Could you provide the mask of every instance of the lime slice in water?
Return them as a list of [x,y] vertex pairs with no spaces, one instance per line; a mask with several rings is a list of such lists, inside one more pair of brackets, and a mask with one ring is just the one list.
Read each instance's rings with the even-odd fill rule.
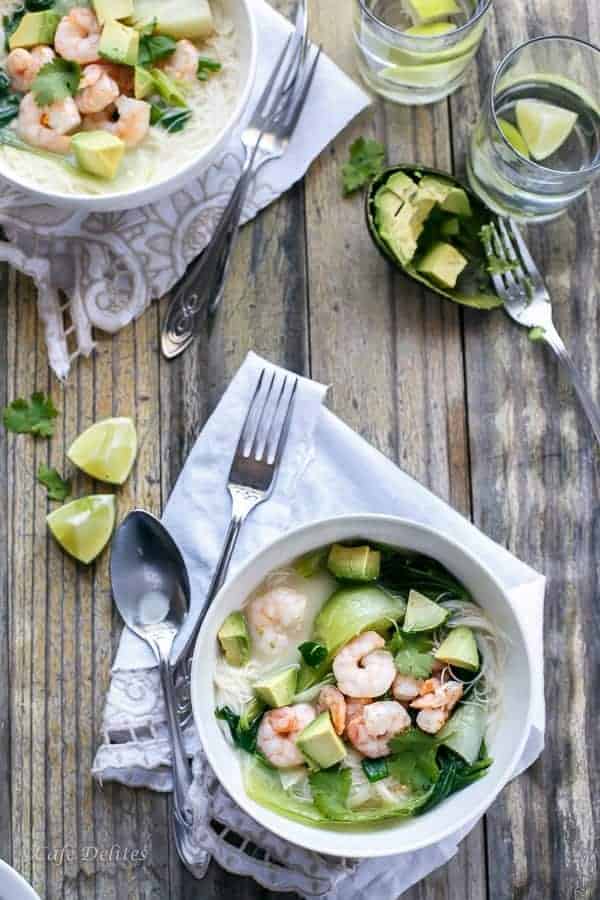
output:
[[472,55],[445,62],[431,63],[427,64],[390,66],[380,71],[380,77],[405,86],[426,87],[437,87],[447,84],[452,81],[463,72]]
[[103,420],[91,426],[76,439],[68,450],[67,456],[76,466],[94,478],[104,482],[115,484],[123,484],[130,472],[137,453],[137,438],[135,426],[130,418],[121,417]]
[[578,117],[576,113],[548,103],[536,100],[520,100],[516,103],[515,111],[518,128],[529,149],[532,156],[539,161],[546,159],[560,148],[572,132]]
[[498,124],[505,138],[512,146],[516,150],[522,155],[527,158],[530,156],[528,147],[523,137],[518,129],[511,123],[506,120],[499,117],[498,120]]
[[111,536],[115,524],[116,504],[114,495],[94,495],[75,500],[57,509],[47,516],[47,524],[54,537],[64,550],[81,562],[87,564],[93,561],[105,547]]
[[406,29],[406,34],[421,37],[437,37],[452,32],[458,28],[454,23],[438,21],[424,24],[414,25]]

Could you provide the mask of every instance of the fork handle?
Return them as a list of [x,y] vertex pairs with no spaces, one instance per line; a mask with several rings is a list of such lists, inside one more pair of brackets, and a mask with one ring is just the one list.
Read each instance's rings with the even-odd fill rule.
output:
[[581,376],[567,350],[563,341],[555,330],[548,330],[544,335],[545,341],[552,349],[568,374],[575,389],[579,399],[592,428],[597,441],[600,445],[600,409],[592,397],[588,389],[583,382]]
[[244,204],[254,172],[253,164],[260,141],[260,137],[253,151],[247,151],[241,175],[223,212],[209,245],[189,267],[172,296],[162,329],[162,353],[169,359],[179,356],[194,339],[198,325],[206,315],[214,313],[221,299],[232,253],[238,237]]

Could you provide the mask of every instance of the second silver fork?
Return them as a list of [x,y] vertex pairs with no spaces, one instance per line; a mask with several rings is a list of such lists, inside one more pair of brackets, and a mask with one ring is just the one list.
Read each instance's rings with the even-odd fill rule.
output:
[[300,0],[296,21],[296,28],[283,49],[249,123],[241,136],[246,155],[240,178],[225,209],[209,245],[191,266],[173,294],[162,328],[161,346],[163,354],[170,359],[177,357],[189,346],[207,316],[214,312],[221,298],[227,274],[229,262],[237,239],[245,200],[251,182],[261,167],[270,161],[282,157],[294,132],[307,98],[320,56],[320,50],[307,50],[307,22],[305,0]]

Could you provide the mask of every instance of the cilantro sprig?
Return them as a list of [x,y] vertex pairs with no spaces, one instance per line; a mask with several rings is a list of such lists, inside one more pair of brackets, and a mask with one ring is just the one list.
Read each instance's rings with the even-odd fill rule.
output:
[[41,107],[48,106],[56,102],[75,95],[79,87],[81,76],[81,69],[78,63],[58,58],[41,68],[32,85],[32,90],[36,104]]
[[46,487],[48,492],[48,498],[56,501],[63,502],[71,495],[71,483],[70,479],[63,479],[59,473],[55,468],[46,466],[45,464],[41,464],[38,470],[37,477],[38,482]]
[[3,409],[2,418],[5,428],[9,431],[16,433],[27,433],[42,437],[51,437],[54,432],[54,419],[58,416],[58,411],[55,407],[50,397],[40,392],[34,392],[29,402],[23,398],[18,398]]
[[152,125],[158,125],[170,133],[178,132],[182,130],[192,115],[191,109],[184,107],[172,107],[159,100],[151,103],[150,121]]
[[385,153],[385,148],[379,141],[360,137],[351,145],[349,161],[342,167],[343,189],[346,196],[355,192],[364,186],[369,181],[381,173],[384,167]]
[[157,35],[147,34],[141,36],[139,44],[138,61],[138,65],[143,66],[147,66],[172,54],[176,48],[176,41],[172,38],[165,35]]

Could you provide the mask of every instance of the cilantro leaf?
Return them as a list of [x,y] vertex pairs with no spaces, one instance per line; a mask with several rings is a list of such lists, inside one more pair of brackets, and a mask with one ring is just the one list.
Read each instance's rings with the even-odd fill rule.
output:
[[380,174],[384,167],[385,149],[381,143],[375,140],[360,137],[350,147],[350,159],[342,168],[344,194],[348,195],[360,189],[370,180]]
[[172,54],[176,48],[176,41],[172,38],[165,35],[151,35],[145,34],[140,37],[138,57],[138,65],[145,66]]
[[69,479],[63,479],[55,468],[48,467],[44,464],[41,464],[37,474],[37,480],[48,489],[48,499],[64,502],[71,493],[71,483]]
[[413,791],[417,792],[428,791],[438,780],[440,773],[436,760],[438,744],[435,738],[422,732],[416,728],[412,728],[390,741],[390,745],[393,755],[387,759],[389,773],[401,783],[408,786]]
[[217,719],[226,721],[229,727],[232,739],[235,745],[249,753],[253,753],[256,751],[258,730],[262,716],[263,708],[257,709],[255,717],[245,716],[241,716],[233,712],[229,706],[224,706],[216,710],[215,714]]
[[221,63],[216,60],[204,57],[200,57],[198,61],[197,72],[197,76],[200,81],[204,81],[208,80],[211,74],[219,72],[222,67]]
[[4,425],[7,430],[17,433],[28,433],[44,437],[51,437],[54,432],[54,420],[58,414],[58,410],[54,406],[51,398],[40,392],[32,393],[30,402],[22,398],[16,399],[3,410],[2,416]]
[[79,64],[68,60],[58,58],[41,68],[32,84],[32,90],[36,104],[43,107],[76,94],[80,83],[81,71]]
[[419,679],[427,678],[431,675],[434,659],[431,652],[432,646],[431,640],[421,635],[407,635],[398,633],[392,640],[393,649],[396,667],[399,673]]
[[320,813],[329,819],[342,820],[347,817],[350,811],[347,806],[347,802],[352,784],[352,775],[349,768],[337,768],[335,769],[321,770],[311,774],[309,780],[314,804]]

